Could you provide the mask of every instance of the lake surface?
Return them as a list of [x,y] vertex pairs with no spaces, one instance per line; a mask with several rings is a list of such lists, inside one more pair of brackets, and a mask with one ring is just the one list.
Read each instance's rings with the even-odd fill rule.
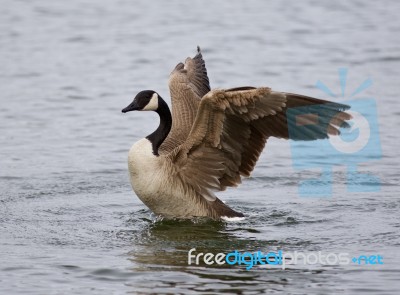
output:
[[[250,294],[278,293],[296,294],[398,294],[400,271],[400,219],[398,135],[399,118],[400,28],[398,1],[280,1],[264,2],[221,1],[217,3],[170,1],[15,1],[2,1],[0,26],[0,294],[91,294],[160,293],[209,294],[221,293]],[[305,198],[298,195],[298,183],[306,178],[317,175],[317,171],[301,171],[293,169],[289,142],[275,139],[269,141],[251,178],[244,180],[240,187],[218,195],[230,205],[248,216],[243,220],[224,222],[198,221],[194,222],[158,221],[132,192],[127,174],[127,154],[131,144],[155,130],[158,123],[157,114],[120,112],[141,89],[154,89],[170,103],[167,83],[168,75],[177,63],[194,54],[197,44],[202,47],[212,87],[261,86],[323,98],[330,98],[315,86],[318,79],[340,95],[338,68],[348,67],[347,93],[351,93],[368,77],[374,82],[361,96],[376,98],[382,157],[360,165],[360,169],[380,178],[380,192],[347,193],[346,164],[334,167],[332,198]],[[384,265],[293,265],[288,269],[256,267],[248,271],[242,266],[210,267],[204,264],[187,266],[187,254],[192,247],[198,252],[225,253],[232,251],[289,251],[383,255]]]

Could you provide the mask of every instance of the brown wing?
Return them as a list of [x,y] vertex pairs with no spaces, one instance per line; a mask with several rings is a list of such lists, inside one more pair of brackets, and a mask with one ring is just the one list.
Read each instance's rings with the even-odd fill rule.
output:
[[172,107],[172,118],[173,118],[171,131],[166,139],[160,147],[160,154],[166,154],[185,141],[190,131],[195,118],[201,97],[210,91],[210,87],[204,60],[203,59],[199,46],[198,48],[198,52],[194,58],[187,58],[185,64],[179,63],[172,72],[169,79],[169,85]]
[[211,90],[210,88],[209,79],[207,74],[207,70],[205,66],[205,62],[203,59],[199,45],[197,49],[198,53],[196,55],[193,59],[189,57],[185,60],[184,70],[188,71],[187,72],[187,77],[190,83],[191,87],[198,97],[201,98]]
[[305,125],[300,135],[295,133],[294,140],[311,140],[327,138],[328,134],[337,135],[339,131],[337,127],[342,126],[352,116],[342,111],[349,108],[348,106],[299,95],[271,91],[269,88],[257,88],[246,87],[227,90],[215,90],[208,93],[201,101],[194,124],[186,141],[169,155],[175,165],[177,174],[182,180],[191,185],[208,200],[216,199],[212,191],[224,190],[228,186],[237,186],[241,181],[241,176],[249,176],[255,165],[265,145],[267,138],[271,136],[289,139],[288,125],[298,123],[287,120],[288,109],[317,106],[317,120],[311,124],[306,120],[313,121],[314,117],[308,118],[304,116]]

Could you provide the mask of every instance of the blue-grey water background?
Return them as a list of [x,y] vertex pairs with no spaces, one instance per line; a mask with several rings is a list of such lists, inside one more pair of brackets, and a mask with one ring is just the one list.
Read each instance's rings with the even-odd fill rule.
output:
[[[182,1],[96,1],[4,0],[0,11],[0,294],[88,294],[162,293],[203,294],[227,293],[248,294],[276,293],[297,294],[398,294],[400,271],[400,219],[398,137],[399,116],[400,30],[399,1]],[[123,116],[120,112],[141,89],[155,89],[170,103],[167,83],[168,75],[177,63],[194,54],[197,44],[202,47],[212,87],[232,87],[245,85],[266,86],[279,90],[327,98],[315,85],[319,79],[336,92],[340,92],[337,68],[346,67],[350,70],[347,85],[350,92],[370,77],[374,83],[363,95],[377,100],[382,158],[360,165],[360,169],[381,178],[381,191],[372,193],[346,193],[345,165],[334,167],[334,195],[330,198],[300,198],[297,191],[299,181],[317,172],[293,170],[288,141],[270,139],[251,178],[245,180],[239,188],[222,193],[220,197],[233,207],[247,214],[247,219],[237,222],[154,222],[154,217],[132,192],[127,173],[127,153],[131,145],[154,130],[159,122],[155,114],[131,113]],[[265,250],[347,252],[353,254],[380,254],[384,256],[384,265],[296,266],[288,270],[255,268],[248,272],[242,267],[187,266],[187,251],[192,248],[216,254],[237,249],[244,251]]]

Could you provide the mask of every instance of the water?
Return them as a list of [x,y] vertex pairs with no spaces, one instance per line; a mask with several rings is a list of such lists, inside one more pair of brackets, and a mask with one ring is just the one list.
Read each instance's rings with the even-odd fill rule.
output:
[[[0,294],[87,294],[162,293],[202,294],[225,293],[250,294],[274,293],[299,294],[397,294],[399,286],[400,243],[398,149],[398,77],[400,73],[400,23],[397,15],[400,5],[396,2],[301,1],[260,3],[221,1],[217,3],[170,1],[166,3],[159,1],[40,1],[3,1],[0,22],[0,141]],[[377,98],[383,158],[360,166],[381,179],[381,191],[373,193],[346,193],[345,167],[335,167],[334,197],[322,199],[300,198],[297,190],[299,181],[316,172],[293,171],[288,142],[270,139],[252,178],[245,180],[241,188],[223,193],[219,196],[234,208],[247,214],[246,220],[234,222],[158,222],[132,192],[127,175],[126,153],[135,141],[153,131],[157,125],[157,115],[139,113],[124,115],[120,112],[141,89],[155,89],[168,100],[167,76],[177,63],[194,54],[197,44],[202,47],[212,87],[230,87],[246,85],[270,86],[275,89],[320,97],[324,94],[314,86],[319,79],[339,93],[337,68],[349,67],[348,89],[353,90],[369,76],[375,84],[364,95]],[[214,254],[234,250],[249,251],[264,250],[347,252],[353,254],[380,254],[384,256],[384,265],[294,266],[286,270],[255,267],[250,272],[239,266],[212,267],[187,265],[187,251],[192,248]]]

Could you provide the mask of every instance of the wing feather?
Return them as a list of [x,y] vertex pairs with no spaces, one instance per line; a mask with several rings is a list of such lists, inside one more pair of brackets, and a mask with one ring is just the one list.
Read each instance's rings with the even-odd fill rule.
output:
[[198,52],[194,58],[188,57],[184,63],[179,63],[171,73],[169,80],[169,85],[172,107],[172,114],[173,120],[171,130],[168,136],[159,149],[160,154],[166,154],[170,152],[185,141],[191,129],[193,123],[196,116],[201,97],[210,91],[210,87],[207,72],[203,58],[199,47]]
[[[241,177],[250,175],[265,145],[268,138],[272,136],[285,139],[292,138],[296,140],[311,140],[327,138],[329,134],[334,135],[338,134],[338,127],[342,126],[346,127],[346,121],[352,117],[343,111],[349,108],[345,105],[299,95],[273,91],[269,88],[240,87],[226,90],[214,90],[206,94],[201,101],[190,132],[185,141],[168,155],[173,163],[177,174],[186,183],[190,185],[208,201],[217,200],[212,191],[224,190],[227,186],[236,186],[241,183]],[[299,132],[289,136],[289,126],[297,123],[288,119],[287,112],[290,109],[314,107],[318,105],[317,114],[318,123],[314,124],[309,124]],[[313,117],[304,118],[312,121]]]

